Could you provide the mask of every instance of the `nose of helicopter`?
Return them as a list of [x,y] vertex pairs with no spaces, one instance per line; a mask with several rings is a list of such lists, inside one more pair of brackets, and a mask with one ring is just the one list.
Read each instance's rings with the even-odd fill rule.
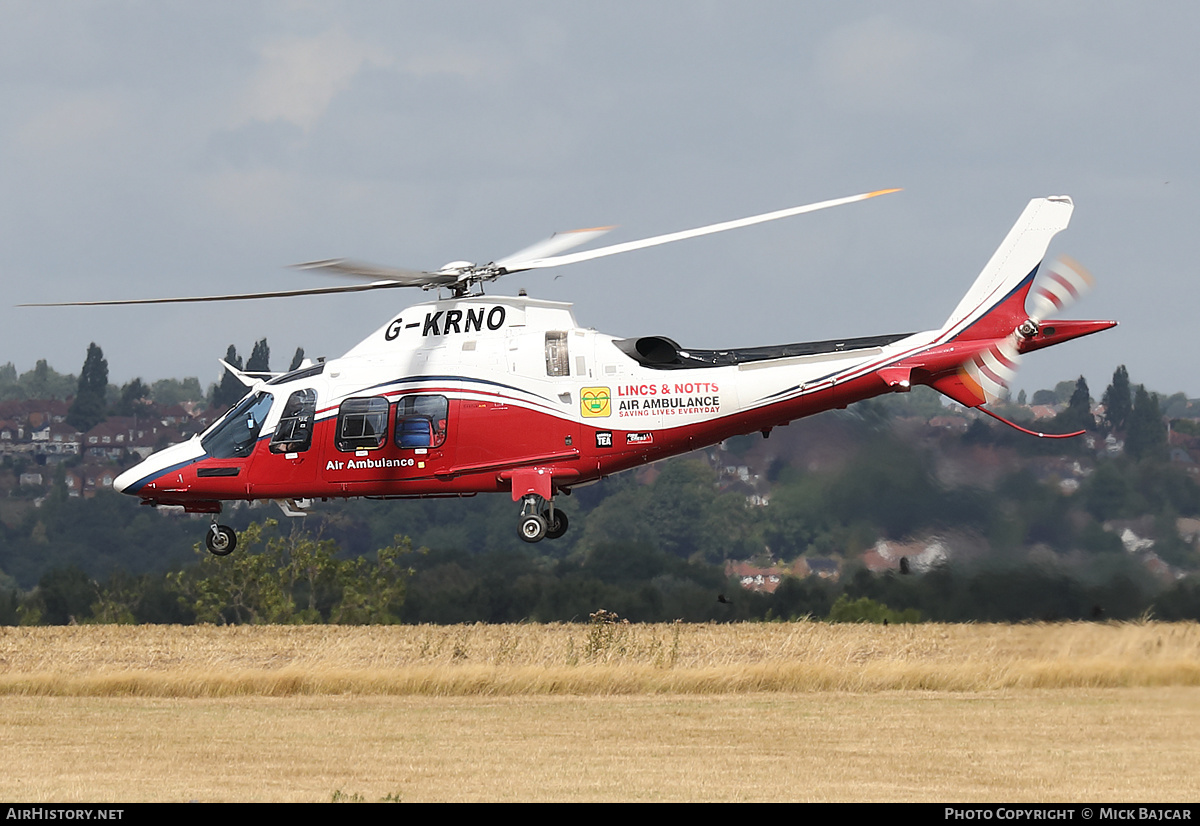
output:
[[191,463],[205,454],[198,440],[190,440],[169,447],[151,455],[141,462],[118,475],[113,483],[113,489],[118,492],[134,495],[138,495],[144,486],[167,472]]
[[143,476],[143,466],[146,462],[143,462],[119,474],[113,482],[113,489],[118,492],[125,493],[135,493],[129,489]]

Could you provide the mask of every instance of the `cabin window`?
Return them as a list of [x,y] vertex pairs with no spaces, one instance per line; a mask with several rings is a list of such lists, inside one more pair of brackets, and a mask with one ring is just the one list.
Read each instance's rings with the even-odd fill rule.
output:
[[420,448],[437,448],[444,444],[446,438],[448,414],[448,400],[444,395],[410,395],[400,399],[397,409],[395,436],[396,447],[413,449]]
[[347,451],[381,448],[386,439],[388,421],[389,403],[385,397],[372,397],[368,398],[351,398],[342,403],[339,411],[335,444],[338,450]]
[[206,453],[212,458],[242,458],[251,454],[274,397],[264,391],[246,397],[202,437],[201,442]]
[[549,377],[568,376],[570,372],[570,367],[566,332],[560,331],[554,331],[545,333],[546,372]]
[[270,445],[271,453],[296,453],[306,451],[311,447],[313,422],[316,408],[316,393],[314,389],[297,390],[291,394],[283,410]]

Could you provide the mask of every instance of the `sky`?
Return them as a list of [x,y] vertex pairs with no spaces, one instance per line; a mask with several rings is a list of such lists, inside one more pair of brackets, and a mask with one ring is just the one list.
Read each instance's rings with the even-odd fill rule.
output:
[[254,292],[338,283],[287,265],[335,256],[427,270],[455,260],[490,262],[564,229],[616,224],[607,244],[893,186],[904,191],[831,210],[557,269],[509,276],[488,290],[574,302],[578,323],[617,336],[665,335],[693,348],[735,347],[934,329],[944,321],[1031,197],[1070,195],[1076,206],[1071,225],[1050,247],[1084,262],[1099,284],[1068,316],[1119,320],[1118,329],[1028,356],[1014,388],[1031,392],[1083,374],[1097,399],[1120,363],[1151,390],[1200,396],[1190,343],[1194,340],[1200,53],[1200,5],[1188,3],[1042,2],[620,2],[136,2],[0,0],[0,267],[6,300],[0,306],[0,359],[24,372],[42,357],[61,372],[78,373],[90,341],[102,346],[114,382],[197,376],[207,386],[231,343],[243,357],[265,336],[280,370],[300,345],[310,357],[340,355],[407,306],[433,297],[418,290],[169,307],[15,308],[16,303]]

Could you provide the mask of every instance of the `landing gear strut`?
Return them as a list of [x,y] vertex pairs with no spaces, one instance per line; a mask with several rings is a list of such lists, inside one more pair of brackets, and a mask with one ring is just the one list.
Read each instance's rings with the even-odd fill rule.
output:
[[544,538],[557,539],[564,535],[568,529],[569,521],[565,513],[555,508],[552,501],[530,493],[523,500],[518,532],[522,540],[531,543],[537,542]]
[[237,543],[236,533],[230,528],[213,522],[205,537],[205,543],[209,552],[216,556],[227,556],[235,550]]

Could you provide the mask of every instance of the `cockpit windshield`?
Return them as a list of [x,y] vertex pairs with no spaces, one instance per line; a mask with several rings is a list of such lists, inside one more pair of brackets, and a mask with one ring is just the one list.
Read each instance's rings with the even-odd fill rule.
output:
[[265,391],[248,395],[220,421],[201,437],[201,442],[206,453],[213,458],[240,458],[249,456],[253,449],[266,417],[271,407],[273,396]]

